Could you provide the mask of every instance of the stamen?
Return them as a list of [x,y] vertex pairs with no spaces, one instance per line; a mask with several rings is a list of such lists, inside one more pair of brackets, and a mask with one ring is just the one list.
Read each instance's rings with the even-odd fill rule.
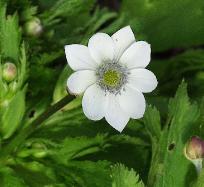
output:
[[105,83],[107,86],[114,87],[118,85],[120,81],[121,73],[120,73],[115,70],[109,70],[105,72],[103,76],[104,85]]
[[127,82],[128,75],[129,73],[128,69],[124,66],[118,63],[114,63],[116,62],[112,63],[105,63],[100,66],[97,70],[97,72],[96,74],[98,78],[98,84],[105,92],[109,92],[115,94],[115,95],[120,94],[121,90]]

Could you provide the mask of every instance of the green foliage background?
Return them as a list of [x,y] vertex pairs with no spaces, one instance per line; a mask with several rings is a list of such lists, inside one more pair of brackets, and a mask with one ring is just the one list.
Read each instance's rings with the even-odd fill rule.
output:
[[[204,138],[204,33],[204,0],[115,0],[111,1],[81,0],[0,0],[0,187],[118,187],[192,187],[203,186],[204,176],[204,171],[198,176],[192,163],[185,158],[183,151],[185,144],[192,135],[197,135]],[[75,43],[87,44],[88,39],[96,32],[100,31],[112,34],[125,25],[130,25],[136,36],[137,40],[144,40],[152,45],[152,60],[148,68],[156,74],[159,84],[157,88],[153,93],[145,95],[148,105],[144,118],[140,120],[131,120],[121,134],[114,130],[103,120],[96,122],[86,119],[81,108],[81,98],[77,98],[38,127],[24,142],[13,149],[9,155],[4,155],[4,150],[17,135],[51,105],[67,95],[66,88],[66,79],[72,72],[67,65],[64,53],[64,45]],[[13,62],[17,67],[17,75],[14,81],[8,82],[3,78],[3,67],[6,62]],[[28,24],[37,19],[41,21],[43,32],[38,36],[28,31]]]

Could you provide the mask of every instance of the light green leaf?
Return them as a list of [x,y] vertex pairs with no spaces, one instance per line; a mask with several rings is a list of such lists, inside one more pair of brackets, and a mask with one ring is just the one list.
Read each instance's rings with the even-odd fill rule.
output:
[[17,92],[16,95],[14,95],[8,106],[5,110],[2,116],[2,123],[0,128],[3,135],[3,138],[6,139],[10,137],[16,131],[18,127],[21,123],[21,121],[23,118],[23,117],[25,110],[25,96],[26,88],[24,88],[24,89]]
[[19,48],[20,44],[21,34],[18,24],[18,17],[16,13],[15,15],[11,16],[10,15],[6,18],[5,16],[1,21],[0,32],[0,50],[4,58],[10,58],[16,62],[18,62],[19,54]]
[[192,131],[195,127],[196,123],[195,123],[198,118],[199,114],[198,108],[196,104],[191,104],[188,97],[187,91],[187,87],[186,83],[182,82],[178,89],[176,94],[174,98],[170,100],[169,105],[169,116],[162,132],[159,143],[154,144],[153,150],[152,163],[149,176],[148,182],[149,186],[154,186],[158,187],[163,186],[173,186],[186,187],[186,184],[190,181],[192,181],[195,175],[195,168],[190,168],[193,166],[191,162],[185,158],[183,151],[185,144],[189,138],[192,134]]
[[154,139],[159,140],[161,133],[161,129],[160,114],[158,110],[154,107],[150,106],[148,106],[145,113],[144,119],[145,127],[147,128],[148,132],[150,135],[152,139]]
[[21,87],[23,87],[28,76],[28,70],[27,59],[26,54],[25,43],[23,42],[20,48],[20,56],[18,66],[18,88],[21,89],[23,88]]
[[128,168],[121,164],[117,164],[113,166],[111,170],[112,186],[113,187],[144,187],[144,186],[143,182],[139,179],[139,177],[133,169],[129,170]]

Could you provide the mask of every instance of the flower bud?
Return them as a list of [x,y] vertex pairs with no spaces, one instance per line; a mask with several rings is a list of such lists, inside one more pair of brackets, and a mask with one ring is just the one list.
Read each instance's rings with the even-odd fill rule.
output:
[[199,159],[203,159],[204,157],[204,141],[198,137],[197,136],[193,136],[190,140],[185,147],[185,153],[186,157],[190,160]]
[[25,31],[28,36],[31,36],[38,37],[42,34],[43,30],[43,29],[40,19],[36,18],[34,18],[30,20],[25,24]]
[[47,152],[45,151],[39,150],[35,150],[37,151],[32,154],[35,158],[43,158],[47,156]]
[[10,62],[6,62],[3,66],[3,72],[2,76],[5,81],[7,82],[11,82],[16,78],[17,74],[17,69],[15,65],[16,64],[14,64]]
[[46,145],[40,142],[36,142],[32,143],[33,152],[32,155],[37,158],[43,158],[47,156],[47,149]]
[[204,156],[204,141],[200,138],[196,136],[193,136],[186,145],[184,149],[184,153],[187,159],[189,159],[195,166],[198,173],[200,173],[200,172],[202,168],[202,164]]

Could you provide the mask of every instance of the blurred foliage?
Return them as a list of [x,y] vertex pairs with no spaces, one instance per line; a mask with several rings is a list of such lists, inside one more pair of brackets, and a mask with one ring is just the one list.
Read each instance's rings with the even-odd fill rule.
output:
[[[179,0],[175,1],[167,0],[125,0],[117,1],[75,0],[0,0],[0,187],[7,187],[44,187],[49,186],[58,187],[125,187],[156,186],[174,187],[202,186],[204,178],[203,171],[198,177],[193,165],[184,156],[183,151],[186,141],[193,135],[198,135],[204,139],[204,99],[202,99],[204,92],[204,0]],[[123,133],[119,134],[114,130],[103,120],[96,122],[86,119],[81,108],[81,97],[77,98],[46,121],[27,138],[23,144],[15,148],[10,156],[2,159],[1,152],[20,131],[34,120],[51,104],[55,103],[68,94],[66,90],[66,78],[73,72],[66,64],[64,52],[64,45],[75,43],[86,44],[91,35],[99,31],[111,34],[126,25],[131,25],[138,40],[146,40],[152,45],[152,61],[149,67],[157,76],[159,83],[157,90],[147,96],[148,106],[144,118],[140,120],[131,120]],[[8,62],[17,65],[17,74],[11,82],[6,81],[3,76],[3,65]]]
[[134,1],[130,0],[126,0],[122,2],[121,14],[127,14],[127,19],[131,25],[137,32],[143,39],[145,38],[152,46],[154,51],[162,51],[173,48],[186,48],[194,46],[202,45],[204,41],[204,38],[202,34],[204,31],[204,25],[202,24],[204,21],[204,3],[202,0],[198,0],[195,4],[193,0],[178,0],[173,2],[170,0],[138,0]]

